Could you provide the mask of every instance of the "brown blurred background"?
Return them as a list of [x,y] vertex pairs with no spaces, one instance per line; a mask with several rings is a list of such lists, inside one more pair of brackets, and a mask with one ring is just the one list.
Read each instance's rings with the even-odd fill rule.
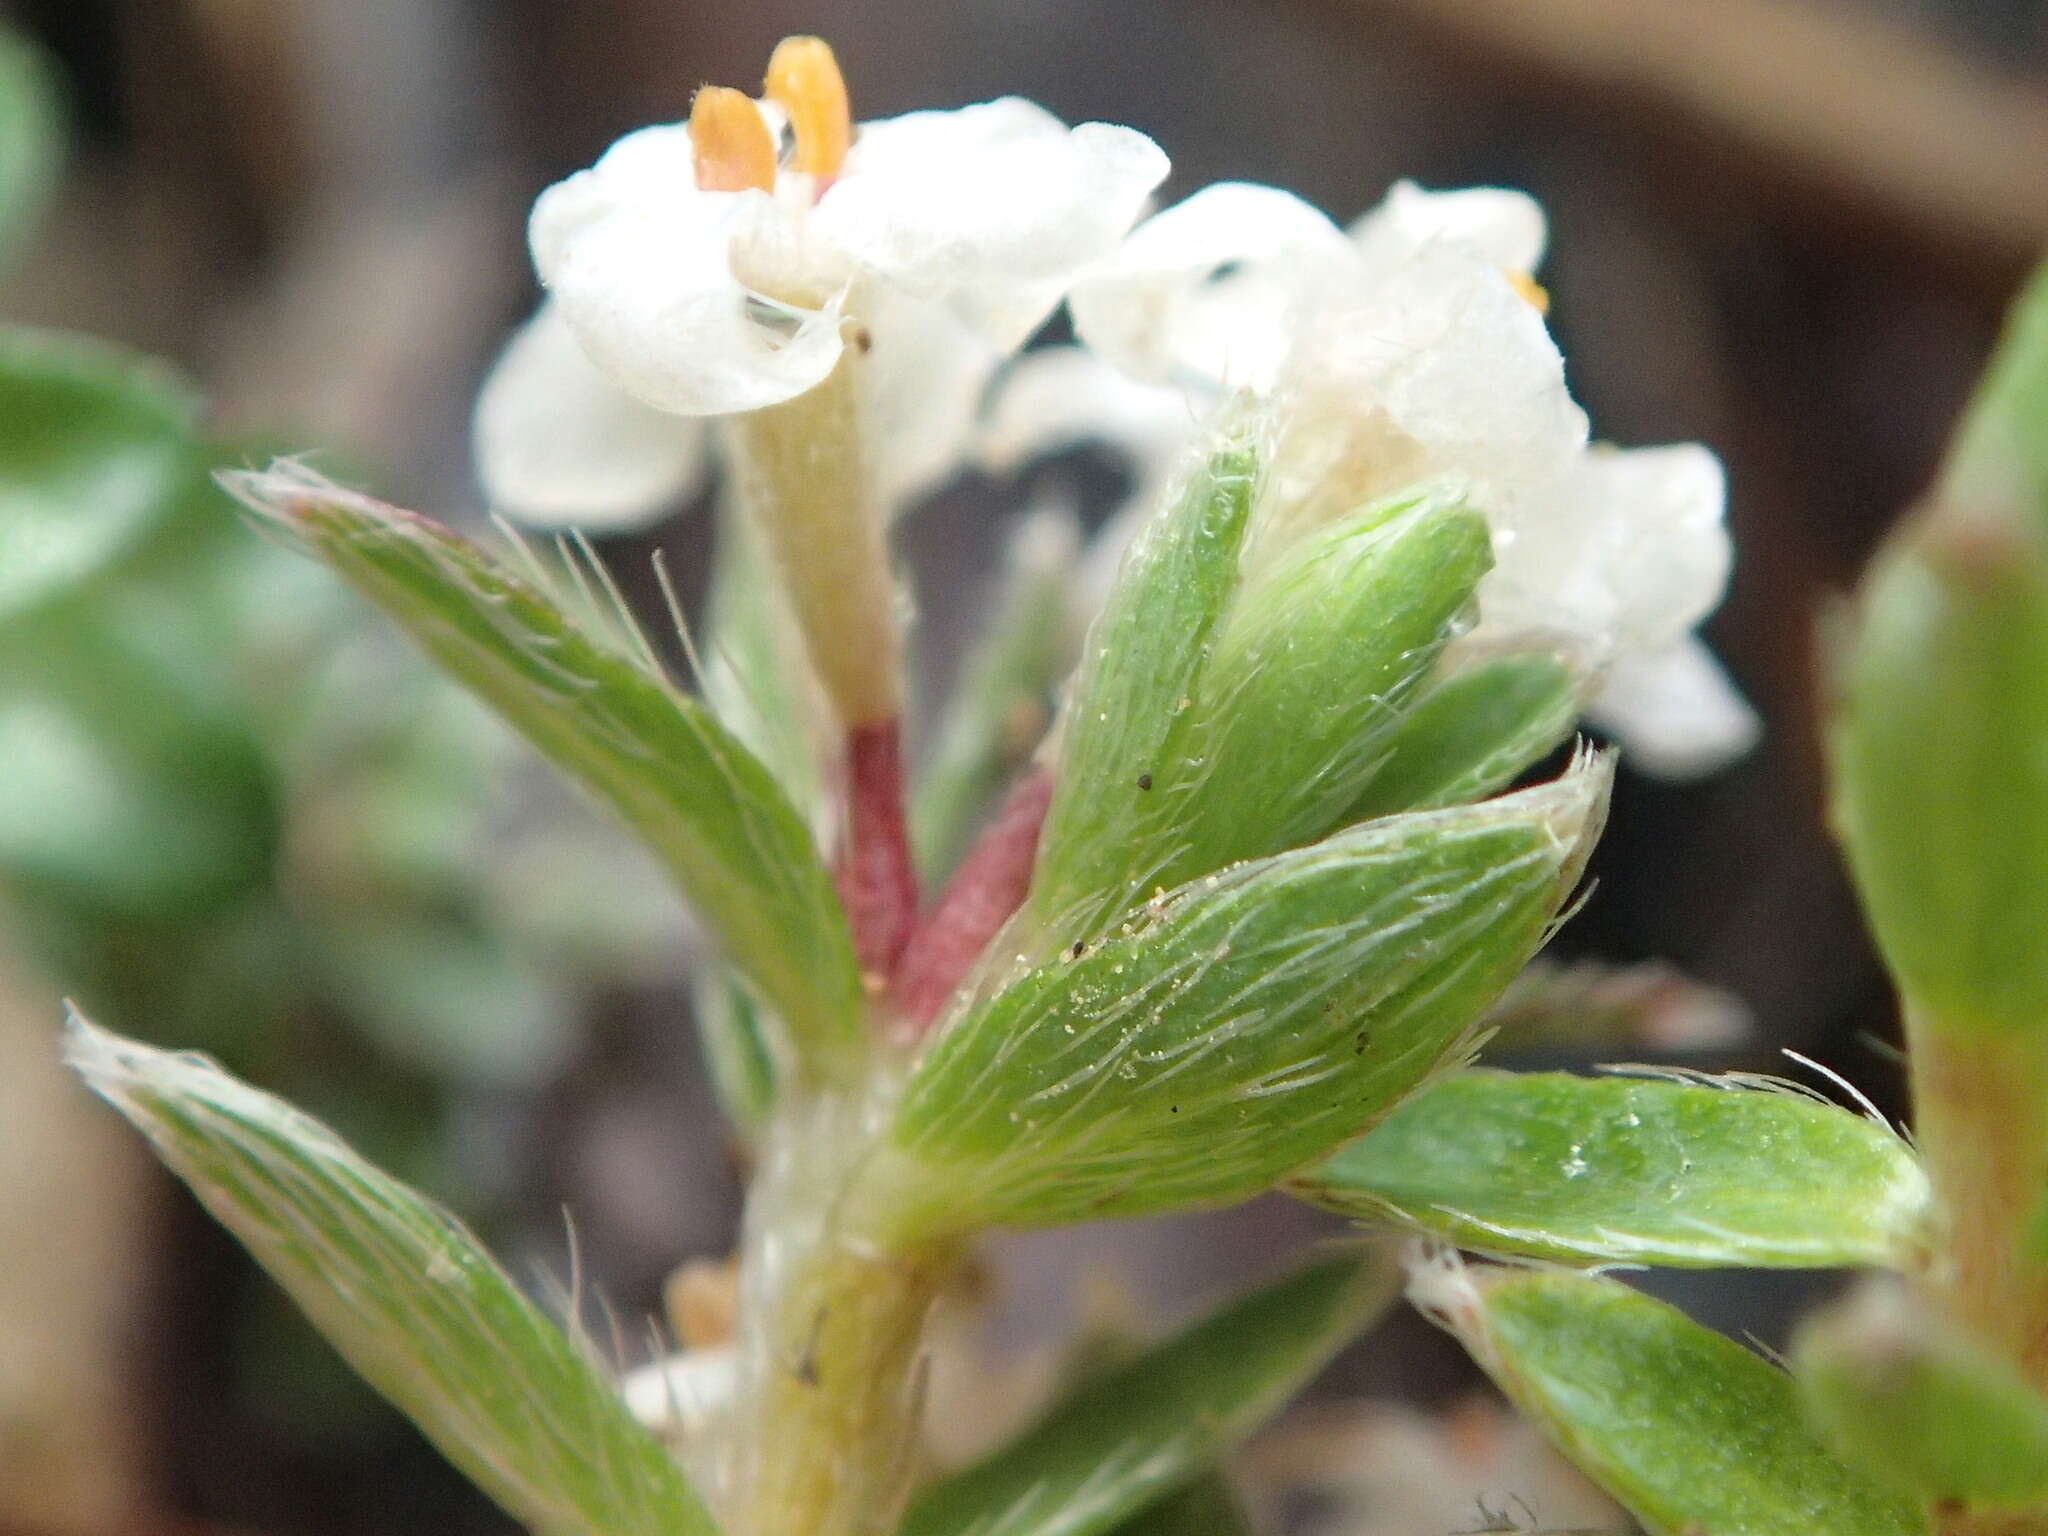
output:
[[[478,515],[464,442],[469,397],[499,338],[533,301],[522,223],[531,196],[635,125],[678,117],[700,81],[753,85],[776,38],[815,30],[837,46],[861,117],[1020,92],[1072,120],[1103,117],[1150,131],[1175,159],[1169,198],[1222,176],[1280,182],[1348,219],[1404,174],[1432,187],[1496,182],[1530,189],[1550,210],[1552,316],[1597,433],[1628,445],[1698,437],[1727,460],[1738,561],[1733,591],[1708,633],[1768,725],[1763,749],[1720,779],[1681,790],[1624,775],[1591,900],[1557,951],[1624,962],[1659,957],[1739,996],[1757,1017],[1756,1043],[1703,1060],[1772,1070],[1784,1044],[1826,1061],[1896,1109],[1889,1005],[1824,829],[1814,725],[1816,618],[1926,476],[2016,282],[2048,240],[2048,3],[2023,0],[887,0],[717,5],[644,0],[19,0],[14,19],[54,50],[66,73],[79,143],[52,226],[0,300],[9,319],[95,331],[170,357],[204,382],[220,424],[311,447],[386,495],[446,518]],[[162,1185],[141,1180],[148,1242],[84,1264],[118,1270],[144,1310],[98,1333],[127,1441],[108,1444],[151,1525],[289,1532],[503,1529],[400,1425],[353,1407],[322,1420],[317,1400],[346,1391],[330,1366],[288,1412],[250,1382],[232,1333],[257,1288],[228,1245]],[[587,1276],[629,1319],[647,1311],[670,1264],[729,1245],[737,1191],[674,985],[642,985],[602,997],[567,1064],[529,1095],[472,1106],[467,1144],[507,1197],[492,1234],[515,1259],[563,1267],[562,1208],[573,1211]],[[1069,1281],[1081,1255],[1111,1255],[1144,1285],[1195,1295],[1316,1221],[1276,1202],[1213,1225],[1196,1248],[1178,1226],[1011,1244],[1012,1285],[1025,1314]],[[976,611],[984,571],[1024,488],[975,481],[944,493],[907,522],[934,680]],[[1354,1353],[1336,1385],[1443,1404],[1471,1382],[1449,1347],[1404,1323]],[[1713,1323],[1775,1337],[1804,1285],[1700,1278],[1673,1291]],[[704,518],[684,512],[660,535],[609,549],[624,568],[660,541],[701,574]],[[1102,504],[1116,493],[1114,465],[1084,454],[1061,470]]]

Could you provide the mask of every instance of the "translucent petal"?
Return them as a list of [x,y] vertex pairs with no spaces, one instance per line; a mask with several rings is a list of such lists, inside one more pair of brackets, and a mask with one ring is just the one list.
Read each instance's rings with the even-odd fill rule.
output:
[[1286,317],[1305,285],[1324,283],[1355,264],[1355,254],[1336,225],[1311,205],[1280,189],[1247,183],[1218,183],[1196,193],[1143,223],[1107,262],[1076,284],[1070,300],[1077,332],[1088,345],[1137,378],[1162,380],[1184,370],[1251,388],[1270,383],[1287,337]]
[[[621,140],[593,167],[546,191],[536,204],[529,231],[536,267],[591,363],[651,407],[683,415],[716,415],[777,404],[809,389],[830,372],[842,350],[834,288],[844,283],[843,263],[836,250],[804,238],[800,220],[764,192],[711,193],[694,188],[686,131],[674,126],[642,130]],[[748,287],[734,271],[735,253],[744,258],[755,280],[775,283],[777,294]]]
[[1622,745],[1625,762],[1646,773],[1666,779],[1687,779],[1712,773],[1748,751],[1760,733],[1759,720],[1709,651],[1698,639],[1687,638],[1662,651],[1620,655],[1609,668],[1602,688],[1588,709],[1588,717]]
[[1397,181],[1382,202],[1355,221],[1348,231],[1363,251],[1376,260],[1399,259],[1437,240],[1465,245],[1473,255],[1505,270],[1532,273],[1541,262],[1547,239],[1547,223],[1540,205],[1525,193],[1509,189],[1484,187],[1441,192],[1426,191],[1410,180]]
[[1134,130],[1093,122],[1069,129],[1046,111],[1018,98],[1006,98],[947,112],[920,112],[862,125],[843,174],[821,197],[814,215],[822,230],[860,266],[915,296],[944,302],[993,345],[1007,351],[1021,344],[1059,301],[1079,271],[1112,252],[1169,168],[1166,157],[1150,139]]
[[592,367],[554,304],[545,304],[509,341],[483,384],[472,421],[477,472],[492,508],[531,524],[607,530],[639,525],[698,489],[704,472],[705,433],[699,422],[659,412],[620,390]]
[[1619,597],[1622,638],[1628,649],[1660,650],[1677,642],[1719,605],[1728,581],[1734,551],[1724,522],[1726,475],[1716,455],[1696,443],[1634,450],[1596,449],[1587,455],[1583,472],[1606,532],[1610,583]]
[[1436,244],[1305,311],[1294,326],[1294,344],[1279,384],[1284,432],[1273,472],[1287,523],[1316,525],[1422,476],[1451,475],[1468,480],[1474,501],[1498,527],[1513,528],[1532,490],[1553,484],[1583,452],[1587,421],[1566,390],[1562,358],[1537,313],[1516,294],[1503,270],[1450,246]]

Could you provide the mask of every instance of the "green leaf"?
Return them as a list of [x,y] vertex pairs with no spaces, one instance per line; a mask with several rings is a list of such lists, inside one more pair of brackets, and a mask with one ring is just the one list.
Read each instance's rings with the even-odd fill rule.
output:
[[11,328],[0,332],[0,619],[7,619],[50,599],[66,595],[132,546],[178,503],[201,459],[192,434],[196,402],[184,386],[147,359],[80,338]]
[[1936,1502],[1995,1507],[2048,1501],[2048,1400],[1966,1334],[1925,1309],[1896,1281],[1868,1283],[1846,1300],[1804,1322],[1795,1337],[1791,1359],[1809,1416],[1838,1454],[1899,1491]]
[[1434,1319],[1454,1333],[1511,1399],[1577,1466],[1633,1512],[1653,1536],[1901,1536],[1928,1530],[1917,1508],[1836,1461],[1803,1422],[1790,1377],[1751,1352],[1618,1282],[1568,1273],[1429,1267],[1411,1279],[1410,1296]]
[[1247,423],[1234,422],[1134,539],[1103,612],[1090,629],[1064,719],[1064,736],[1028,907],[1036,926],[1060,937],[1093,936],[1119,914],[1133,885],[1132,864],[1142,853],[1136,834],[1157,813],[1142,783],[1166,758],[1191,703],[1215,630],[1237,582],[1239,553],[1257,490],[1258,466]]
[[1432,666],[1492,560],[1487,522],[1449,489],[1426,486],[1389,498],[1294,543],[1244,582],[1215,641],[1185,725],[1152,768],[1150,790],[1111,786],[1145,805],[1138,842],[1125,851],[1134,896],[1159,884],[1171,886],[1231,863],[1301,845],[1344,825],[1363,787],[1384,764],[1407,697]]
[[704,967],[704,974],[694,977],[691,988],[692,1007],[714,1091],[732,1124],[747,1133],[756,1130],[765,1120],[775,1101],[778,1074],[771,1039],[771,1022],[763,1017],[760,1007],[731,976],[718,967]]
[[165,1160],[292,1296],[357,1371],[409,1416],[448,1458],[514,1517],[543,1536],[712,1536],[712,1520],[658,1440],[632,1421],[612,1379],[522,1295],[465,1228],[448,1213],[364,1162],[324,1127],[196,1057],[162,1052],[114,1037],[74,1017],[66,1055],[88,1084],[139,1128]]
[[1795,1094],[1669,1081],[1473,1071],[1430,1084],[1358,1141],[1294,1182],[1295,1193],[1356,1218],[1402,1224],[1483,1251],[1577,1263],[1641,1263],[1688,1267],[1820,1267],[1912,1264],[1930,1241],[1930,1191],[1916,1157],[1898,1137],[1861,1116]]
[[549,599],[463,540],[422,518],[298,474],[236,477],[232,485],[254,509],[292,532],[407,631],[436,662],[493,706],[553,762],[618,812],[663,862],[731,958],[790,1028],[807,1064],[830,1073],[848,1073],[861,1048],[861,986],[843,915],[807,828],[766,768],[705,710],[651,668],[590,639]]
[[1221,1473],[1210,1473],[1153,1503],[1115,1528],[1116,1536],[1251,1536],[1252,1527],[1233,1489]]
[[[1326,1258],[1217,1310],[1173,1337],[1083,1384],[1033,1428],[983,1462],[928,1486],[914,1500],[898,1536],[1086,1536],[1119,1528],[1119,1522],[1196,1477],[1218,1454],[1280,1408],[1344,1346],[1382,1312],[1392,1293],[1388,1268],[1370,1255]],[[1173,1529],[1141,1522],[1132,1529]]]
[[1037,746],[1048,723],[1048,701],[1053,687],[1073,664],[1073,599],[1079,534],[1071,515],[1047,510],[1028,516],[1013,536],[993,614],[963,664],[935,733],[934,745],[912,802],[912,841],[926,877],[938,880],[959,861],[989,807]]
[[31,236],[54,189],[63,156],[65,135],[55,68],[43,50],[10,30],[0,30],[0,264],[12,259]]
[[1472,1024],[1544,939],[1598,829],[1611,772],[1606,758],[1587,757],[1558,782],[1488,803],[1367,823],[1315,845],[1206,877],[1150,905],[1114,936],[1024,972],[942,1034],[910,1079],[887,1139],[850,1196],[881,1242],[989,1224],[1051,1224],[1245,1198],[1350,1138],[1469,1046]]
[[1386,764],[1365,788],[1345,819],[1361,820],[1411,809],[1426,809],[1473,800],[1497,792],[1569,737],[1579,715],[1585,690],[1583,679],[1564,657],[1515,653],[1470,664],[1437,681],[1408,708],[1386,744]]

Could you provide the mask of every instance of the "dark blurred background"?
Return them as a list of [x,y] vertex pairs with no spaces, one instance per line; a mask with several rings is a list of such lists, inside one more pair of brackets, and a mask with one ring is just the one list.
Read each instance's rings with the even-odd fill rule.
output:
[[[92,331],[169,358],[203,383],[217,427],[299,448],[398,501],[456,521],[480,515],[464,444],[470,397],[500,338],[534,301],[522,224],[533,195],[635,125],[680,117],[699,82],[753,85],[779,36],[814,30],[836,45],[861,117],[1019,92],[1063,115],[1135,124],[1174,157],[1169,199],[1219,177],[1280,182],[1348,220],[1403,175],[1433,187],[1497,182],[1533,191],[1550,211],[1552,318],[1598,434],[1628,445],[1697,437],[1727,461],[1738,570],[1709,638],[1766,719],[1763,748],[1711,783],[1673,789],[1624,773],[1590,901],[1556,946],[1562,957],[1667,961],[1747,1005],[1753,1037],[1677,1059],[1776,1071],[1785,1045],[1824,1061],[1897,1110],[1891,1007],[1825,832],[1815,727],[1817,620],[1928,473],[2017,281],[2048,241],[2048,5],[2030,0],[836,0],[719,5],[630,0],[18,0],[12,17],[57,56],[68,89],[76,146],[52,220],[0,301],[9,320]],[[363,1403],[317,1347],[253,1343],[249,1315],[274,1306],[227,1244],[118,1141],[77,1157],[80,1268],[107,1298],[81,1318],[0,1317],[0,1332],[78,1329],[85,1453],[70,1500],[14,1497],[55,1465],[0,1404],[0,1520],[44,1529],[323,1532],[503,1529],[404,1429]],[[587,1279],[628,1319],[648,1313],[672,1264],[730,1247],[738,1187],[691,1041],[678,963],[607,973],[577,998],[572,1043],[515,1082],[439,1093],[453,1167],[503,1252],[559,1274],[571,1211]],[[1148,1226],[1005,1244],[1009,1295],[1026,1324],[1093,1265],[1180,1305],[1323,1229],[1308,1213],[1270,1201],[1205,1227]],[[1025,488],[977,481],[943,492],[905,524],[935,681],[986,597],[984,577]],[[1399,1396],[1436,1411],[1473,1388],[1453,1349],[1410,1321],[1384,1331],[1337,1368],[1328,1394]],[[1697,1277],[1672,1292],[1716,1325],[1777,1338],[1808,1283]],[[706,519],[684,508],[663,531],[606,549],[623,570],[660,544],[700,583]],[[1114,463],[1085,455],[1067,470],[1103,510],[1118,490]],[[1348,1530],[1437,1530],[1389,1506]],[[38,1020],[44,978],[23,978],[21,1012]]]

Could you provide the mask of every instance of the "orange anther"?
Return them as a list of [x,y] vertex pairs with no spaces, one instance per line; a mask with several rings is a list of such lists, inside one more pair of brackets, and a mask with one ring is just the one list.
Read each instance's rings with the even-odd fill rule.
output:
[[1512,270],[1507,273],[1509,282],[1519,296],[1540,314],[1547,314],[1550,306],[1550,293],[1526,271]]
[[775,145],[758,106],[742,92],[728,87],[705,86],[695,94],[688,123],[697,187],[706,191],[772,190],[776,173]]
[[830,45],[813,35],[785,38],[773,51],[764,80],[764,96],[782,106],[789,115],[794,144],[794,168],[826,182],[836,176],[842,168],[853,134],[846,86]]

